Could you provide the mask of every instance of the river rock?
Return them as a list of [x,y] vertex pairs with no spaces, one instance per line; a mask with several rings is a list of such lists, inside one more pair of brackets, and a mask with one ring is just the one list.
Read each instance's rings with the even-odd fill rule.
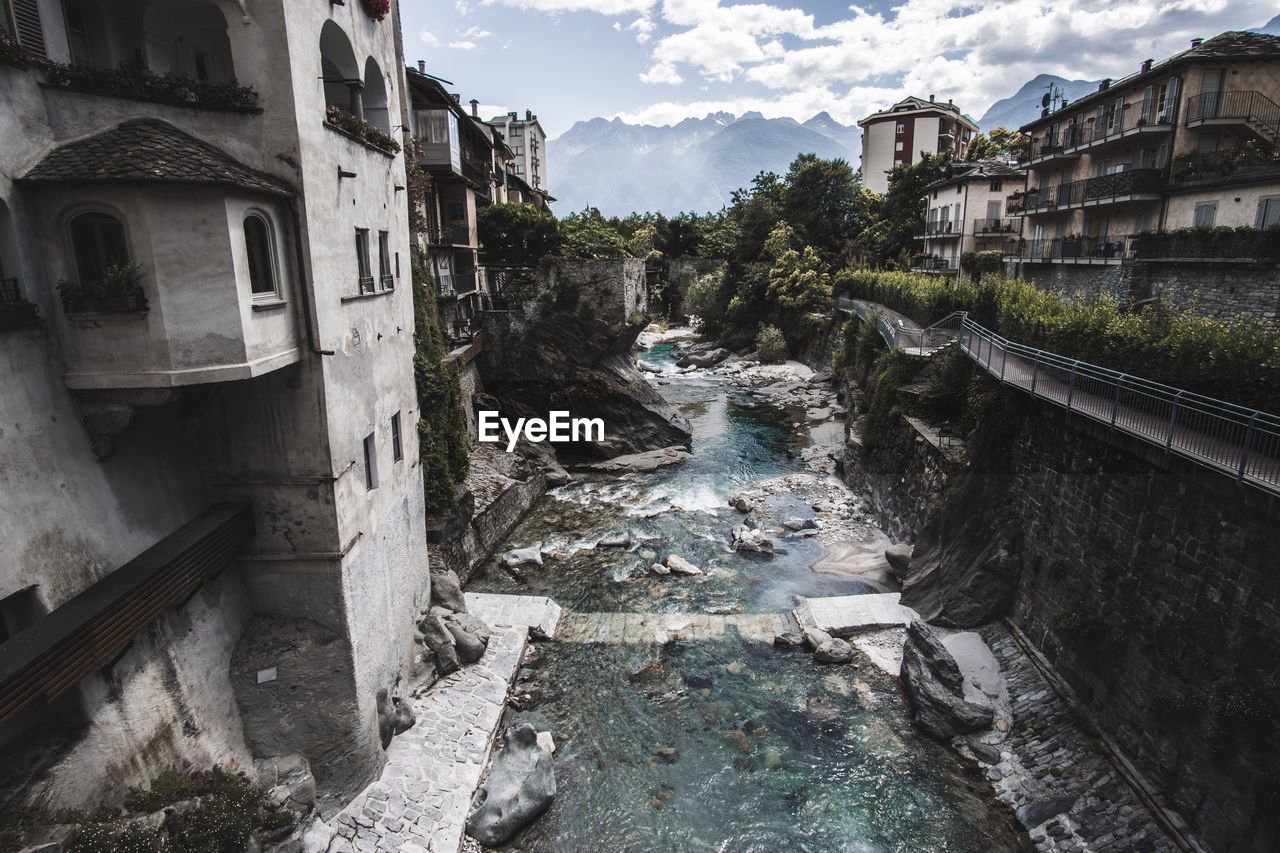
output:
[[691,367],[703,369],[714,366],[728,358],[731,354],[728,350],[721,348],[715,348],[705,353],[685,355],[676,361],[678,367],[685,368]]
[[674,763],[678,760],[679,754],[677,749],[672,746],[660,746],[654,751],[656,756],[665,763],[670,764]]
[[666,576],[671,574],[671,569],[660,563],[653,563],[650,568],[650,573],[661,576]]
[[[993,709],[985,700],[971,701],[965,695],[963,678],[956,661],[925,622],[914,620],[908,627],[903,653],[901,676],[904,688],[913,710],[913,722],[928,734],[943,740],[990,727],[993,720]],[[981,696],[974,691],[974,700]]]
[[490,631],[483,621],[469,614],[455,614],[443,621],[452,638],[459,657],[464,663],[474,663],[482,658],[490,638]]
[[429,612],[419,622],[419,638],[423,645],[434,655],[437,673],[442,676],[450,674],[460,668],[460,661],[453,636],[440,616]]
[[750,753],[753,749],[753,745],[747,735],[742,731],[738,729],[732,729],[722,733],[722,740],[729,746],[744,753]]
[[787,650],[799,648],[804,644],[804,637],[797,631],[787,630],[775,635],[773,642],[775,648]]
[[689,576],[704,574],[701,569],[678,555],[671,554],[666,557],[664,562],[666,566],[672,573]]
[[813,529],[817,527],[817,523],[815,519],[811,518],[802,518],[797,516],[795,517],[790,517],[783,521],[783,526],[792,531],[799,531]]
[[692,457],[682,446],[671,446],[664,448],[619,456],[603,461],[580,466],[580,469],[594,472],[611,473],[647,473],[681,464]]
[[1019,807],[1015,813],[1018,820],[1026,830],[1030,830],[1058,815],[1069,812],[1074,806],[1077,799],[1076,795],[1060,795],[1036,800]]
[[774,548],[772,540],[768,538],[760,528],[750,528],[743,524],[734,527],[733,536],[733,546],[735,550],[772,555]]
[[549,806],[556,793],[553,759],[550,750],[538,743],[538,734],[530,724],[507,729],[505,746],[493,759],[488,778],[482,789],[482,800],[467,820],[466,832],[486,847],[496,847],[505,843]]
[[655,374],[659,374],[663,373],[663,369],[659,366],[646,361],[637,361],[637,368],[643,372]]
[[512,568],[528,564],[543,566],[543,560],[541,552],[542,542],[538,542],[524,548],[513,549],[503,554],[502,558],[505,565]]
[[667,665],[662,660],[651,660],[638,669],[631,672],[628,676],[629,682],[643,684],[656,682],[665,678],[668,671]]
[[895,577],[901,581],[908,575],[914,546],[904,543],[892,545],[885,549],[884,555]]
[[453,570],[446,570],[440,571],[431,570],[430,574],[431,592],[431,603],[443,607],[452,612],[466,612],[465,598],[461,589],[459,578]]
[[744,497],[740,495],[732,495],[728,500],[729,505],[733,508],[744,514],[752,512],[752,504]]
[[[389,745],[393,737],[406,731],[415,724],[416,718],[407,702],[398,696],[391,696],[384,687],[376,693],[376,708],[380,738],[384,749]],[[312,801],[314,801],[314,779],[312,785]]]
[[602,538],[597,543],[599,547],[626,547],[630,545],[631,541],[630,535],[626,531],[609,535]]
[[830,638],[817,647],[814,652],[814,659],[822,663],[844,664],[849,662],[853,659],[854,651],[850,643],[838,638]]

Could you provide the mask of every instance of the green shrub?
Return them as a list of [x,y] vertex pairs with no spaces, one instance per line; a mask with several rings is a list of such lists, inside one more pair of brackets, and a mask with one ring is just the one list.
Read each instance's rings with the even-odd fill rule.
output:
[[862,441],[866,450],[872,450],[882,442],[894,416],[898,410],[897,401],[899,389],[911,382],[919,369],[920,362],[899,350],[886,350],[876,359],[875,368],[877,374],[862,425]]
[[725,307],[724,285],[724,274],[722,270],[697,276],[690,285],[684,301],[684,310],[686,314],[700,318],[704,332],[712,335],[717,334],[722,324]]
[[762,362],[769,363],[779,363],[786,360],[788,355],[786,343],[782,332],[776,326],[766,325],[761,328],[756,340],[756,344],[759,356]]
[[466,477],[469,468],[468,439],[457,370],[453,363],[444,363],[448,349],[437,311],[434,292],[424,259],[416,254],[412,260],[415,321],[415,343],[414,370],[420,417],[418,421],[419,452],[427,510],[441,509],[455,504],[457,485]]

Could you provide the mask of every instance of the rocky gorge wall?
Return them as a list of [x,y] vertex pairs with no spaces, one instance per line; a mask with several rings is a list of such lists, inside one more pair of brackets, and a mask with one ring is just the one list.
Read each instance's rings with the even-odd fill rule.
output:
[[1272,541],[1280,525],[1280,502],[1252,488],[1006,390],[970,435],[968,470],[947,480],[912,435],[919,431],[899,413],[884,445],[867,454],[851,440],[845,476],[866,484],[871,503],[893,533],[915,541],[901,600],[937,624],[968,628],[1006,617],[1019,627],[1078,695],[1098,728],[1114,739],[1211,850],[1272,851],[1280,838],[1275,807],[1280,804],[1280,695],[1280,582]]

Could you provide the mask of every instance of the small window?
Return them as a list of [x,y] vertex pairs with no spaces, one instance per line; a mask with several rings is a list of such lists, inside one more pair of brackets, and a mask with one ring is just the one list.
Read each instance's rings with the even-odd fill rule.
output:
[[990,188],[992,192],[998,192],[1002,191],[1002,181],[991,181]]
[[904,143],[901,141],[897,141],[895,144],[895,151],[900,152],[904,150]]
[[1216,218],[1217,202],[1196,203],[1193,216],[1193,227],[1212,227],[1215,223]]
[[1280,224],[1280,197],[1263,198],[1259,202],[1257,227],[1261,229],[1273,227]]
[[896,133],[901,134],[905,132],[905,123],[898,123],[896,126]]
[[104,212],[92,211],[76,215],[68,225],[76,268],[80,285],[102,282],[108,269],[113,266],[131,263],[123,224],[115,217]]
[[255,211],[246,215],[243,222],[245,243],[252,294],[256,297],[271,296],[277,295],[279,291],[276,269],[276,258],[274,242],[270,224],[264,215]]
[[401,412],[396,412],[391,419],[391,432],[393,455],[393,461],[400,462],[403,458],[403,453],[401,427]]
[[356,228],[356,251],[358,266],[358,275],[359,293],[364,294],[374,292],[374,281],[371,270],[370,258],[369,234],[368,229],[362,229]]
[[371,433],[363,440],[364,469],[365,473],[366,489],[372,491],[378,487],[378,477],[376,451],[375,434]]
[[389,233],[385,231],[378,231],[379,260],[379,284],[382,290],[390,290],[394,288],[394,278],[392,274],[389,244]]

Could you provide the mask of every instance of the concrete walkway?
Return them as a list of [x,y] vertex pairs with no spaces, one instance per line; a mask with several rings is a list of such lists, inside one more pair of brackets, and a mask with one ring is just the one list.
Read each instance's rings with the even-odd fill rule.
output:
[[682,640],[716,640],[733,630],[743,639],[771,642],[778,633],[794,629],[795,625],[787,614],[781,613],[723,615],[602,612],[570,613],[565,615],[557,635],[558,641],[576,643],[638,644]]
[[387,762],[381,775],[329,822],[336,833],[327,850],[331,853],[455,852],[460,850],[473,794],[482,778],[505,707],[509,687],[516,674],[532,627],[549,638],[554,635],[561,610],[550,598],[465,593],[469,611],[489,624],[493,633],[483,658],[442,679],[411,704],[417,720],[412,729],[394,738],[387,750]]

